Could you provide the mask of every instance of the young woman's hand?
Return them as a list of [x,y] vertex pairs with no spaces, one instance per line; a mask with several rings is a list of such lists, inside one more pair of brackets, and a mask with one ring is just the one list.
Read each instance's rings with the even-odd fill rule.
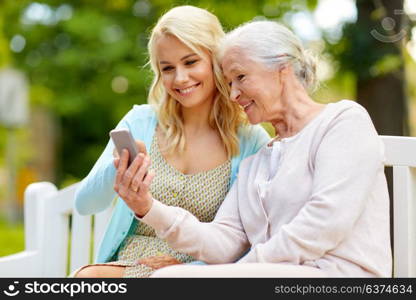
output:
[[134,213],[139,217],[143,217],[151,208],[153,200],[149,190],[150,185],[155,175],[153,171],[149,170],[150,164],[150,157],[142,152],[138,154],[129,167],[128,165],[129,152],[125,149],[121,152],[121,157],[114,159],[114,164],[117,170],[114,189],[117,193],[125,202]]
[[[141,153],[147,154],[146,146],[145,145],[143,141],[139,140],[135,140],[135,141],[137,148],[138,152]],[[114,148],[113,153],[113,159],[120,158],[120,156],[116,148]]]

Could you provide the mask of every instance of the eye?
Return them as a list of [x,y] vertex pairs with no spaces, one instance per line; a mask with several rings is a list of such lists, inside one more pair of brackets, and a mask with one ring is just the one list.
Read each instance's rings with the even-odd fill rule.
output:
[[185,64],[186,65],[191,65],[197,62],[199,60],[188,60],[190,61],[186,61]]
[[237,78],[240,82],[243,78],[244,80],[245,75],[241,74],[237,76]]
[[161,71],[166,72],[171,70],[174,68],[171,66],[167,66],[161,69],[163,70]]

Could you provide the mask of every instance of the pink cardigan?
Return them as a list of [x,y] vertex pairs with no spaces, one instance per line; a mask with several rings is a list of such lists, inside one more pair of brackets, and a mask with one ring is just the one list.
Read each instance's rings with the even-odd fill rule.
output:
[[[227,263],[235,261],[248,250],[250,251],[236,263],[265,262],[312,266],[325,271],[329,276],[354,277],[391,276],[392,262],[389,231],[389,200],[383,165],[384,149],[368,114],[363,107],[352,101],[345,100],[325,106],[323,111],[295,136],[282,140],[278,151],[272,151],[272,147],[264,146],[258,153],[247,158],[241,164],[238,177],[212,223],[201,223],[190,213],[180,208],[167,206],[155,200],[151,210],[141,220],[155,228],[158,236],[164,239],[175,249],[189,254],[208,263]],[[276,174],[271,174],[272,160],[278,160]]]

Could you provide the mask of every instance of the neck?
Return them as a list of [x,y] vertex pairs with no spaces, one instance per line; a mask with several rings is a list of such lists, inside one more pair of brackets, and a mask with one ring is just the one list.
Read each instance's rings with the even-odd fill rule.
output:
[[317,103],[310,98],[307,94],[301,92],[294,93],[290,99],[285,99],[288,101],[283,101],[281,108],[275,113],[275,117],[271,122],[275,129],[277,135],[281,138],[289,137],[295,135],[301,130],[314,118],[315,118],[324,107],[325,105]]
[[182,112],[185,135],[198,135],[204,132],[212,130],[209,124],[209,116],[213,105],[213,101],[204,101],[201,105],[194,107],[189,108],[185,107],[182,107]]

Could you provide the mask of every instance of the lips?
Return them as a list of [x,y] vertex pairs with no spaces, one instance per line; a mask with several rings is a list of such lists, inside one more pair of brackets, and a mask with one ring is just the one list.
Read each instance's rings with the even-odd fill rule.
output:
[[181,89],[175,89],[175,91],[181,95],[187,95],[193,92],[200,84],[201,83],[196,83],[198,84],[192,85],[192,86]]
[[254,100],[249,101],[244,103],[238,103],[243,107],[244,111],[248,111],[247,110],[254,102]]

